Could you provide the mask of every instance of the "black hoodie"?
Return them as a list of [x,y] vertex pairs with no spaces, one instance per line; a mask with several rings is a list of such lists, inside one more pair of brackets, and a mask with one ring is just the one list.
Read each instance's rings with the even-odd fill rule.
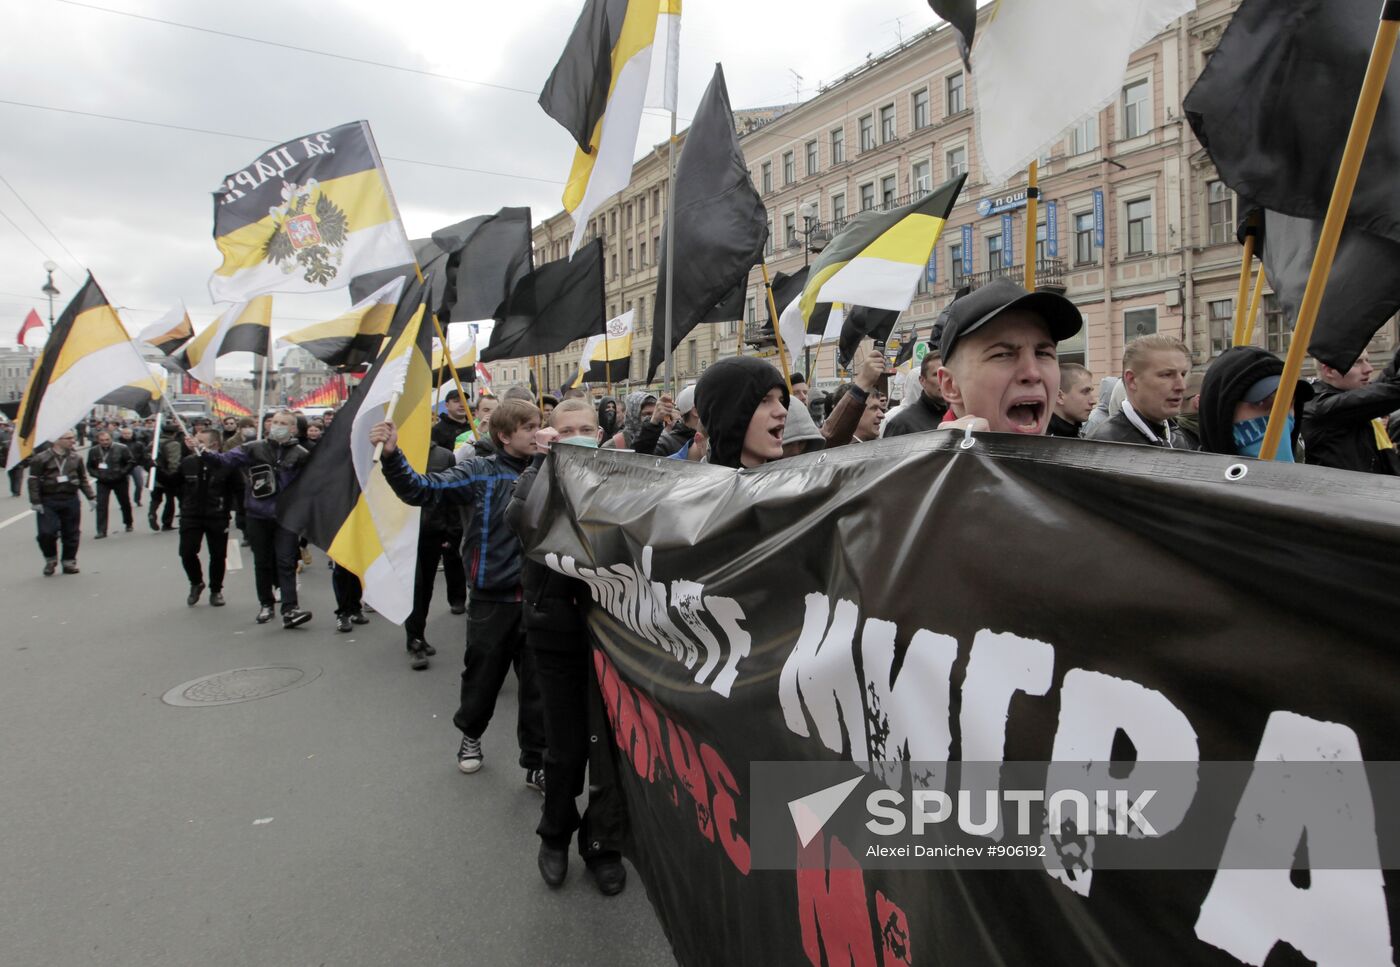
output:
[[[1242,401],[1248,389],[1261,379],[1282,374],[1284,366],[1279,358],[1264,350],[1250,346],[1236,346],[1228,349],[1211,363],[1203,380],[1200,397],[1199,425],[1202,450],[1231,456],[1236,454],[1233,430],[1235,407]],[[1313,396],[1310,385],[1300,381],[1294,399],[1294,423],[1289,446],[1295,449],[1301,428],[1304,404]]]
[[781,389],[784,408],[789,405],[789,396],[781,373],[770,364],[755,357],[744,356],[721,359],[708,368],[696,385],[695,402],[699,417],[709,441],[709,463],[739,469],[744,440],[753,415],[771,389]]

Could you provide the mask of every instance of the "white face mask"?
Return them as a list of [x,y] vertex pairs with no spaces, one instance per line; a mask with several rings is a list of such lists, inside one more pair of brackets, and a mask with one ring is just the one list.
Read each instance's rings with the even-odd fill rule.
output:
[[269,429],[268,436],[272,441],[279,443],[285,443],[290,439],[291,431],[287,426],[273,424]]

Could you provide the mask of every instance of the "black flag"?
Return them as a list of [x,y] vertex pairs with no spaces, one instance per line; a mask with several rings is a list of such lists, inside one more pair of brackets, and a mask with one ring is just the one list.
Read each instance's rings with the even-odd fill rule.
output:
[[[714,75],[696,112],[678,162],[667,221],[674,217],[675,253],[671,338],[672,350],[738,286],[745,286],[750,269],[760,261],[767,236],[766,211],[752,183],[738,140],[721,65],[716,65]],[[663,232],[661,254],[658,264],[658,286],[647,380],[652,381],[665,356],[664,318],[669,257],[666,228]]]
[[959,46],[965,63],[967,63],[974,38],[977,17],[976,0],[929,0],[929,5],[935,14],[950,24],[958,32]]
[[433,232],[432,240],[441,249],[449,253],[445,270],[446,284],[439,313],[443,321],[475,321],[489,318],[532,267],[531,214],[530,208],[504,208],[493,215],[478,216]]
[[547,263],[524,277],[495,314],[496,325],[489,344],[480,354],[480,361],[487,362],[561,351],[570,343],[604,331],[605,323],[602,241],[595,239],[580,249],[574,257]]
[[[1325,0],[1245,0],[1235,13],[1214,54],[1184,101],[1185,115],[1228,186],[1253,205],[1297,219],[1320,223],[1324,219],[1376,31],[1379,4],[1329,2]],[[1392,311],[1400,285],[1393,270],[1374,275],[1371,267],[1400,246],[1400,197],[1394,189],[1394,173],[1400,169],[1400,72],[1390,72],[1347,218],[1347,228],[1309,352],[1330,365],[1347,370]],[[1284,234],[1301,240],[1289,243],[1290,281],[1274,281],[1277,290],[1300,287],[1307,277],[1297,245],[1306,247],[1318,228],[1302,224],[1274,224],[1276,266]],[[1367,294],[1342,291],[1345,279],[1361,280]],[[1372,243],[1372,239],[1390,240],[1391,245]]]
[[861,340],[868,336],[878,344],[883,344],[888,340],[900,315],[900,311],[876,309],[860,306],[853,306],[846,309],[838,344],[838,360],[843,367],[851,368],[855,352]]

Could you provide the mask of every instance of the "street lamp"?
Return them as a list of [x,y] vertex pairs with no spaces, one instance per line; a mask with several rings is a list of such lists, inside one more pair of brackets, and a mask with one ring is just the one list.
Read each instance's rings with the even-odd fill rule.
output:
[[54,298],[61,293],[53,282],[53,273],[58,269],[58,265],[49,259],[42,264],[47,274],[47,279],[41,290],[47,297],[49,308],[49,330],[52,330],[54,323]]
[[[803,221],[803,228],[801,232],[803,239],[804,267],[808,267],[810,263],[811,237],[814,232],[814,223],[818,220],[819,209],[816,203],[809,201],[802,204],[799,209],[799,214]],[[804,339],[804,372],[811,386],[814,382],[811,370],[811,352]]]

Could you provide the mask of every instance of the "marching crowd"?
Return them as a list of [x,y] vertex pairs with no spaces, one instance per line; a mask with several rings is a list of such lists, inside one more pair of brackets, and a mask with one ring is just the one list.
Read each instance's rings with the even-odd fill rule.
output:
[[[368,442],[383,445],[383,475],[400,501],[422,508],[413,612],[403,627],[411,668],[424,669],[436,651],[425,638],[425,623],[440,568],[451,612],[466,615],[466,646],[455,725],[461,734],[456,766],[469,775],[483,767],[482,745],[501,687],[513,668],[520,685],[516,732],[525,783],[543,793],[538,868],[551,887],[564,883],[573,839],[599,890],[611,896],[626,886],[619,855],[626,815],[598,735],[607,726],[590,675],[585,620],[590,597],[585,585],[524,556],[518,531],[526,498],[554,446],[604,447],[747,470],[815,450],[942,428],[1062,437],[1257,458],[1284,367],[1276,356],[1255,347],[1232,347],[1195,373],[1187,346],[1169,335],[1148,335],[1126,345],[1120,376],[1099,380],[1083,365],[1059,362],[1056,345],[1080,332],[1083,318],[1069,299],[999,280],[956,299],[938,320],[916,378],[897,407],[888,410],[885,354],[876,348],[853,360],[852,378],[827,397],[811,393],[801,373],[788,380],[768,362],[748,355],[722,359],[674,397],[640,391],[591,403],[580,389],[538,399],[522,388],[479,398],[473,410],[452,390],[433,428],[426,473],[415,472],[397,446],[397,428],[387,421],[370,429]],[[198,424],[189,438],[167,426],[156,440],[152,423],[93,423],[80,429],[92,439],[84,458],[72,430],[29,459],[28,496],[37,516],[45,574],[76,573],[82,495],[94,502],[98,539],[109,533],[109,502],[115,497],[125,531],[132,531],[147,474],[155,474],[146,516],[152,530],[173,530],[178,509],[179,553],[190,582],[187,604],[224,605],[225,559],[231,524],[252,554],[259,623],[271,621],[279,604],[284,628],[298,628],[312,618],[297,602],[297,575],[311,563],[300,537],[277,522],[275,497],[295,479],[335,413],[313,420],[285,409],[266,416],[262,437],[250,418]],[[1379,374],[1364,353],[1346,373],[1321,364],[1316,382],[1300,382],[1278,459],[1375,474],[1400,475],[1400,352]],[[366,621],[358,577],[335,564],[331,577],[340,632]],[[588,774],[589,799],[582,816],[575,807]],[[11,493],[20,494],[20,477],[11,472]]]

